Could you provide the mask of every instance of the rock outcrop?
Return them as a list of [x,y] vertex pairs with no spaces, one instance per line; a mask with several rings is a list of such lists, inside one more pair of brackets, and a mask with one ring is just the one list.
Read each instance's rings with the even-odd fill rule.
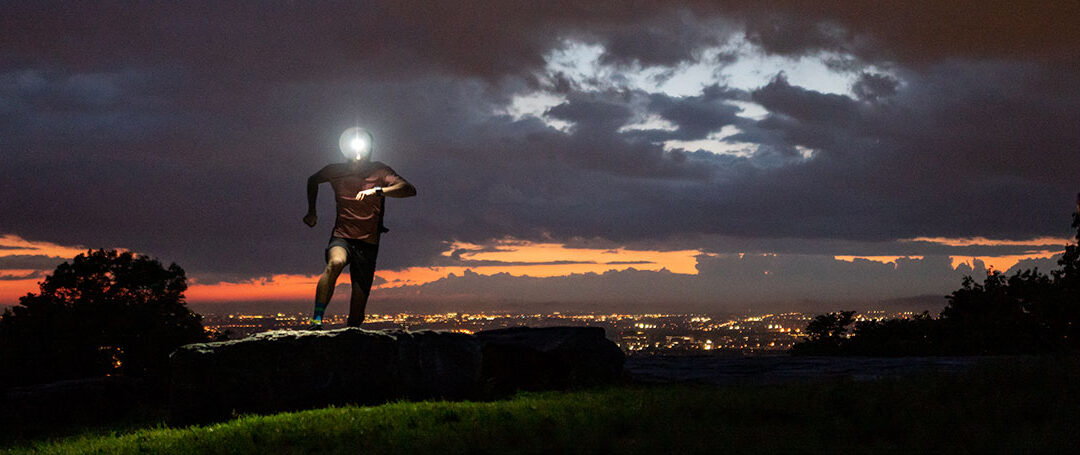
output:
[[491,399],[519,390],[562,389],[600,385],[620,380],[625,356],[599,327],[559,327],[537,328],[519,327],[479,332],[474,335],[435,330],[367,330],[355,328],[321,331],[275,331],[260,333],[244,339],[184,345],[171,354],[170,421],[175,424],[220,420],[241,413],[266,413],[342,404],[375,404],[397,399]]
[[485,393],[495,396],[519,390],[557,390],[606,384],[622,380],[625,355],[615,343],[606,339],[604,329],[599,327],[547,327],[543,328],[514,327],[477,332],[476,337],[482,342],[482,376],[485,383]]

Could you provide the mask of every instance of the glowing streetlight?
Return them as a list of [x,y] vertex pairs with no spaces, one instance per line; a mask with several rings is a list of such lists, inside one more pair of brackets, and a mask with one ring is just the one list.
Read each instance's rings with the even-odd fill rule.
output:
[[339,146],[342,153],[349,159],[362,159],[370,154],[372,147],[372,135],[367,131],[358,127],[351,127],[343,132],[339,140]]

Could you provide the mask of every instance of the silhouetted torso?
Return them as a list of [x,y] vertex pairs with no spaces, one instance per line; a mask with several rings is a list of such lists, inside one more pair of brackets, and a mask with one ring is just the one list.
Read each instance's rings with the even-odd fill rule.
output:
[[354,199],[358,192],[378,186],[385,188],[403,180],[393,169],[380,161],[365,163],[337,163],[327,166],[328,179],[335,193],[336,209],[336,220],[332,235],[338,237],[364,240],[370,243],[377,243],[382,212],[383,196],[372,195],[359,200]]

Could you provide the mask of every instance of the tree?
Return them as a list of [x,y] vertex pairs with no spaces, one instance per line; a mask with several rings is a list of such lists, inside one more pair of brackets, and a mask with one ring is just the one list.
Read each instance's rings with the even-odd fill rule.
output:
[[940,346],[939,321],[933,318],[927,310],[911,318],[898,318],[879,321],[873,320],[855,322],[855,329],[843,345],[844,354],[857,355],[888,356],[924,356],[938,353]]
[[989,272],[982,285],[978,284],[969,276],[965,277],[961,288],[947,296],[948,303],[941,313],[944,334],[947,338],[946,345],[953,354],[1010,354],[1055,351],[1061,348],[1060,338],[1052,326],[1057,322],[1047,318],[1054,307],[1060,306],[1059,294],[1048,276],[1035,270],[1019,270],[1009,277],[997,271]]
[[849,325],[853,322],[855,311],[840,311],[816,316],[807,326],[808,340],[797,344],[792,347],[792,355],[830,355],[839,353]]
[[39,284],[40,291],[21,297],[18,305],[5,311],[0,322],[0,361],[6,367],[0,373],[7,384],[28,384],[108,374],[161,377],[167,368],[169,353],[183,344],[213,340],[204,330],[201,321],[202,317],[186,308],[183,294],[187,287],[184,270],[174,263],[166,269],[157,260],[127,252],[99,249],[75,257],[72,261],[61,264]]
[[1050,315],[1060,321],[1058,328],[1063,334],[1067,342],[1073,349],[1080,350],[1080,194],[1078,194],[1078,212],[1074,213],[1072,227],[1077,230],[1076,243],[1068,245],[1062,257],[1058,263],[1062,268],[1051,272],[1054,284],[1060,293],[1060,306],[1046,310],[1057,314]]
[[862,355],[942,355],[1055,353],[1080,351],[1080,206],[1073,216],[1072,227],[1077,229],[1076,242],[1068,245],[1058,264],[1062,267],[1046,275],[1036,269],[1018,270],[1009,276],[997,271],[989,272],[981,284],[970,276],[964,276],[961,287],[946,297],[947,303],[938,319],[930,318],[928,312],[909,320],[869,321],[858,323],[850,337],[843,337],[850,319],[844,312],[818,316],[808,326],[809,340],[796,344],[790,351],[792,355],[823,354]]
[[1024,353],[1069,351],[1080,348],[1080,211],[1073,214],[1072,227],[1077,229],[1077,243],[1069,244],[1058,263],[1061,267],[1048,275],[1040,273],[1038,269],[1018,270],[1008,277],[998,272],[989,273],[981,286],[969,276],[965,277],[961,288],[947,297],[948,304],[941,314],[945,333],[952,338],[947,344],[959,353]]

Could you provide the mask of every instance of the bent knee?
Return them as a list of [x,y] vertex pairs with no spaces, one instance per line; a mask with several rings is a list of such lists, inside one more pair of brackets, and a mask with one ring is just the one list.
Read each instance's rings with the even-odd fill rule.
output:
[[327,263],[326,268],[327,271],[338,273],[343,269],[346,264],[346,260],[342,258],[330,258]]

